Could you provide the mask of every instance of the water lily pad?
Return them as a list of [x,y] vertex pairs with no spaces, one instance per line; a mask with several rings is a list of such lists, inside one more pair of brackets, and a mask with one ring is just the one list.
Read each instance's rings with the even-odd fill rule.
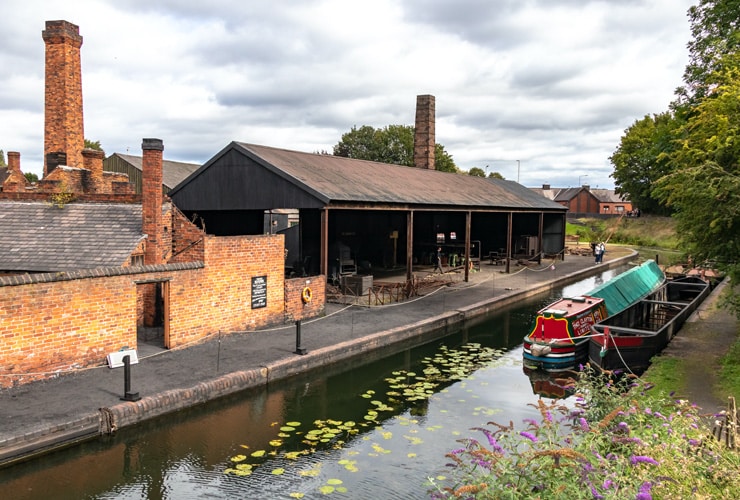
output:
[[265,450],[257,450],[252,453],[251,456],[256,458],[261,457],[265,455]]
[[304,493],[298,492],[292,492],[288,495],[292,498],[302,499],[305,495]]
[[339,479],[328,479],[327,482],[327,484],[336,486],[344,483],[343,482],[343,481]]
[[286,422],[286,425],[292,427],[298,427],[302,424],[301,423],[296,421],[292,421],[290,422]]
[[247,457],[244,455],[237,455],[233,457],[232,456],[231,461],[236,462],[240,462],[246,459]]
[[280,427],[280,430],[284,432],[291,432],[295,430],[296,430],[295,427],[287,425],[285,426]]
[[272,470],[271,474],[274,475],[281,475],[285,473],[285,469],[283,468],[277,468],[273,470]]
[[332,486],[328,485],[325,485],[321,487],[320,486],[319,491],[323,494],[330,494],[334,492],[335,490],[336,489]]

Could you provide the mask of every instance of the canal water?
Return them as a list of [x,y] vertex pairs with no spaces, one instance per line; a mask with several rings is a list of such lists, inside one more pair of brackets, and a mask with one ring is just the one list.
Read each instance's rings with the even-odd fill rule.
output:
[[205,498],[260,499],[296,498],[419,499],[430,497],[430,480],[442,483],[449,474],[445,454],[461,446],[458,440],[478,434],[470,428],[485,426],[488,421],[521,425],[524,418],[538,418],[539,414],[531,405],[540,397],[521,365],[521,343],[536,310],[559,297],[584,293],[627,267],[606,272],[521,303],[464,326],[454,334],[419,347],[337,367],[315,372],[119,431],[115,436],[95,440],[5,469],[0,469],[0,491],[5,499],[200,499]]

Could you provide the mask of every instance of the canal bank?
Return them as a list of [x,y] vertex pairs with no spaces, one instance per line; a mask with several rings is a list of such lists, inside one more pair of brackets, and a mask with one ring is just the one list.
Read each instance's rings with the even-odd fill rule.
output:
[[304,355],[296,354],[296,328],[292,325],[254,332],[233,333],[185,348],[170,351],[139,349],[140,362],[132,367],[131,392],[142,396],[137,402],[123,402],[124,386],[123,369],[98,368],[83,370],[44,382],[36,382],[0,392],[0,464],[10,464],[53,449],[114,432],[118,429],[231,394],[335,363],[344,362],[394,344],[409,342],[421,343],[459,328],[463,322],[493,310],[610,267],[619,266],[633,258],[634,254],[618,257],[616,251],[604,264],[596,265],[591,257],[569,256],[564,260],[503,275],[500,267],[483,263],[480,272],[472,273],[470,282],[454,281],[422,297],[398,304],[371,308],[354,306],[328,305],[326,317],[306,322],[301,326],[301,348],[307,350]]

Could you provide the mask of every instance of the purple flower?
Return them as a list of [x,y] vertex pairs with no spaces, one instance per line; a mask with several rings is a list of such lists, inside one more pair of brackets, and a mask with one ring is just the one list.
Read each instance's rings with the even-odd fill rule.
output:
[[640,486],[639,491],[636,497],[636,500],[652,500],[651,489],[653,485],[649,482],[645,482]]
[[700,441],[695,439],[689,439],[689,443],[691,446],[695,446],[695,447],[700,445]]
[[495,452],[500,453],[504,453],[504,451],[500,445],[498,444],[496,439],[493,434],[489,431],[487,430],[483,430],[484,433],[488,439],[489,445],[492,447]]
[[545,414],[545,417],[548,422],[552,422],[553,420],[553,418],[551,412],[547,411]]
[[450,454],[454,455],[458,455],[464,453],[465,451],[464,447],[459,449],[457,449],[450,451]]
[[539,426],[538,422],[532,419],[524,419],[523,422],[535,428],[538,428]]
[[538,440],[536,436],[529,432],[523,431],[519,433],[521,434],[520,435],[530,440],[531,442],[536,443]]
[[622,421],[617,425],[617,429],[621,431],[623,431],[629,433],[629,426],[626,422]]
[[652,458],[647,456],[646,456],[635,455],[631,456],[630,461],[632,465],[636,465],[640,463],[649,463],[655,465],[660,465],[657,461]]
[[582,417],[578,419],[579,424],[582,431],[586,432],[590,430],[589,424],[585,418]]
[[603,489],[607,489],[607,490],[613,487],[614,486],[614,482],[610,479],[606,479],[603,483],[602,485]]
[[598,493],[598,492],[594,486],[591,486],[591,492],[593,496],[594,499],[599,500],[603,500],[604,498],[605,497]]

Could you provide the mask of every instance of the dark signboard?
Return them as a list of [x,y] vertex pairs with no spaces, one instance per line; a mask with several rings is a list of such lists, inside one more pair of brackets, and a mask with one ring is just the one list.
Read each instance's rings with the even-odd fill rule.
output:
[[251,308],[253,309],[266,307],[267,303],[267,276],[260,276],[251,278]]

